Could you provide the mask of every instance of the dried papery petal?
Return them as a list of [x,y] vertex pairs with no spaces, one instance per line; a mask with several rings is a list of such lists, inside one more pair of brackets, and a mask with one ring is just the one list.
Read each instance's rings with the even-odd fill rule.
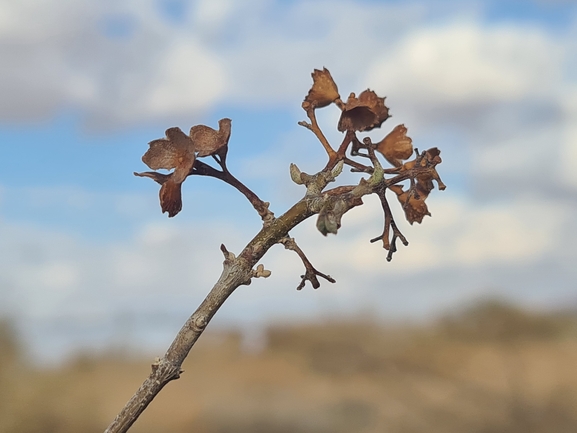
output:
[[403,188],[399,185],[394,185],[388,188],[395,193],[404,210],[407,221],[412,225],[414,222],[421,223],[425,215],[431,216],[425,201],[427,194],[419,194],[418,198],[412,195],[409,197],[408,191],[403,191]]
[[149,167],[154,170],[163,169],[169,170],[181,165],[186,161],[194,158],[194,150],[192,141],[181,129],[177,127],[166,129],[166,138],[154,140],[149,143],[150,149],[142,156],[142,161]]
[[180,212],[182,208],[182,204],[181,189],[182,182],[176,182],[172,179],[170,179],[161,185],[159,196],[161,207],[163,213],[167,212],[169,217],[173,217]]
[[143,177],[148,177],[152,179],[161,185],[167,181],[170,177],[170,175],[160,173],[156,172],[143,172],[139,173],[137,172],[132,173],[136,176]]
[[384,105],[385,98],[378,97],[375,92],[367,89],[360,94],[358,98],[352,92],[345,105],[338,124],[338,130],[342,132],[347,131],[368,131],[380,126],[389,117],[388,108]]
[[194,145],[198,157],[203,157],[216,154],[222,151],[226,151],[231,132],[231,119],[225,118],[219,120],[219,130],[217,131],[210,127],[203,125],[199,125],[193,126],[190,130],[190,137]]
[[406,135],[408,129],[402,124],[395,127],[385,138],[376,145],[377,150],[384,156],[389,163],[396,167],[400,167],[402,164],[402,160],[406,160],[411,156],[413,152],[412,139]]
[[337,86],[330,73],[325,67],[322,71],[315,69],[311,75],[313,79],[313,85],[309,91],[308,94],[303,102],[302,107],[306,110],[312,106],[314,108],[322,108],[327,106],[339,99],[340,99]]

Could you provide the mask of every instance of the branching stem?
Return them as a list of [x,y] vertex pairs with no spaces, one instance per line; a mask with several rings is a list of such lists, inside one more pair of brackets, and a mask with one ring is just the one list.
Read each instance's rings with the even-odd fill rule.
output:
[[305,122],[299,122],[298,124],[305,127],[313,132],[317,138],[323,146],[327,153],[330,161],[334,160],[336,157],[336,153],[324,135],[318,124],[316,117],[315,112],[314,106],[310,106],[306,111],[311,123],[309,124]]
[[321,277],[332,283],[336,283],[336,280],[329,275],[322,273],[315,269],[302,250],[296,243],[294,238],[286,237],[280,241],[285,247],[285,248],[296,252],[301,259],[305,267],[305,274],[301,276],[301,283],[297,286],[297,290],[301,290],[304,287],[307,280],[310,281],[314,289],[320,288],[320,283],[318,280],[317,276]]
[[200,175],[213,177],[221,180],[234,187],[246,197],[258,213],[263,221],[267,222],[274,218],[274,214],[268,209],[269,203],[263,201],[250,189],[229,172],[224,163],[214,159],[222,166],[223,170],[220,171],[209,165],[197,159],[195,162],[190,174],[193,175]]

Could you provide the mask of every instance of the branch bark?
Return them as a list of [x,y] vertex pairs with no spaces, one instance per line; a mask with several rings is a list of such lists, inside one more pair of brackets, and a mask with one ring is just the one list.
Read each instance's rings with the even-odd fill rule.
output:
[[269,249],[288,235],[289,231],[301,222],[320,211],[310,200],[303,199],[297,203],[284,214],[263,227],[259,233],[250,241],[237,258],[223,247],[225,258],[221,276],[202,303],[186,322],[178,333],[171,345],[163,357],[152,364],[152,372],[106,430],[105,433],[117,433],[126,432],[138,418],[154,398],[164,387],[167,383],[180,377],[182,364],[190,351],[214,315],[227,299],[239,286],[249,284],[253,275],[252,269]]

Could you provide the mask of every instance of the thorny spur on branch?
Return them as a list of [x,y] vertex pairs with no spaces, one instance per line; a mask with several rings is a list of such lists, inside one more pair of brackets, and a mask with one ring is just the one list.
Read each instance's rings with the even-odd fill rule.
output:
[[[289,234],[292,229],[309,217],[317,215],[316,227],[325,236],[329,233],[336,234],[341,226],[342,216],[351,209],[363,204],[362,196],[375,193],[380,199],[384,215],[384,230],[370,242],[382,241],[389,261],[397,250],[396,240],[408,246],[408,241],[400,231],[395,221],[387,195],[387,190],[397,197],[408,223],[421,222],[425,216],[431,215],[425,201],[436,185],[441,190],[446,189],[435,168],[441,161],[440,152],[436,147],[420,152],[413,146],[404,124],[397,125],[376,144],[368,137],[361,138],[358,134],[378,128],[390,117],[384,98],[368,89],[357,95],[352,92],[344,103],[329,71],[325,68],[312,72],[313,84],[302,104],[309,120],[298,123],[313,132],[327,153],[328,160],[323,170],[311,175],[300,171],[295,164],[290,164],[290,176],[295,183],[306,186],[305,196],[278,218],[269,209],[269,203],[263,201],[251,190],[231,174],[226,163],[232,123],[230,119],[220,119],[218,131],[204,125],[193,126],[187,136],[179,127],[168,128],[165,138],[150,141],[148,150],[141,159],[152,171],[134,175],[148,177],[160,184],[159,198],[162,211],[173,217],[182,210],[181,184],[191,175],[209,176],[219,179],[238,189],[248,199],[263,221],[263,227],[237,256],[222,245],[221,249],[225,257],[222,274],[206,298],[184,325],[163,357],[155,361],[150,375],[107,429],[109,433],[127,431],[163,387],[172,380],[179,378],[183,361],[216,312],[237,287],[251,283],[252,278],[267,277],[271,274],[259,261],[274,244],[281,244],[298,255],[306,268],[297,289],[302,289],[308,280],[315,289],[320,286],[318,276],[334,284],[333,278],[317,270]],[[345,135],[337,148],[330,144],[317,122],[316,110],[334,104],[342,111],[336,128]],[[351,171],[369,175],[354,185],[342,185],[326,190],[327,185],[337,179],[346,164]],[[217,168],[200,159],[210,157],[217,163]],[[381,165],[381,155],[391,167],[385,168]],[[159,173],[158,169],[173,170],[169,173]]]

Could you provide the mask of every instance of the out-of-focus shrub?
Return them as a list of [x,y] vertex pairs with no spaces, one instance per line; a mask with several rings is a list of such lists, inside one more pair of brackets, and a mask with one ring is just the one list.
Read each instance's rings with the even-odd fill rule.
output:
[[516,340],[543,339],[550,339],[572,334],[574,335],[577,329],[577,318],[569,314],[546,314],[527,311],[497,300],[488,300],[479,303],[456,314],[445,317],[440,323],[440,328],[447,336],[469,340],[486,340],[506,342]]

